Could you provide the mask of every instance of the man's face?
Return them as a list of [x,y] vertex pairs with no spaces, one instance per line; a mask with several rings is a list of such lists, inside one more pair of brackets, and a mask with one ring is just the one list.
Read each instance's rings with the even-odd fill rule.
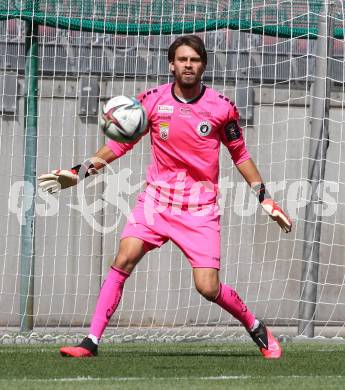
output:
[[200,81],[205,68],[200,56],[194,49],[186,45],[182,45],[177,48],[175,52],[175,56],[174,60],[170,64],[170,70],[174,73],[176,81],[181,87],[186,88],[191,88],[197,85]]

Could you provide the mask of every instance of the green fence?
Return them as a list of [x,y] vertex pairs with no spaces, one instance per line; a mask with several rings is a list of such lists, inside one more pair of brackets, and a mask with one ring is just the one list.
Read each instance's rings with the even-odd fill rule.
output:
[[[317,27],[322,0],[303,1],[295,2],[291,1],[281,2],[269,0],[263,1],[234,0],[222,1],[187,2],[183,0],[167,1],[128,1],[72,0],[20,1],[0,1],[0,19],[19,18],[23,20],[32,20],[39,24],[66,29],[132,35],[147,35],[176,34],[207,31],[226,28],[280,37],[295,37],[316,39],[318,32]],[[344,38],[344,2],[337,2],[334,10],[335,26],[333,32],[333,36],[340,39]]]

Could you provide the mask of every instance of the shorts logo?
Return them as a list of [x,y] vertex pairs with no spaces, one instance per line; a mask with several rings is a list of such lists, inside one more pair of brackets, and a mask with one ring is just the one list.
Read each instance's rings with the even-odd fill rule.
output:
[[203,121],[198,124],[197,131],[199,135],[204,137],[205,136],[209,135],[212,129],[212,126],[210,122],[206,121]]
[[159,128],[160,138],[165,141],[168,139],[169,133],[169,123],[165,122],[161,122],[160,124],[159,122]]
[[241,131],[237,121],[230,121],[225,127],[225,134],[227,141],[233,141],[239,139],[241,136]]
[[172,114],[174,110],[174,107],[173,106],[165,105],[158,105],[158,113],[163,114]]

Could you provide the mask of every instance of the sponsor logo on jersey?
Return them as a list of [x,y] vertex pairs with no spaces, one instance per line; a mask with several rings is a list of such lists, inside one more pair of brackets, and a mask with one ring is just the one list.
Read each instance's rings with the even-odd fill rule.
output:
[[200,111],[197,113],[204,117],[209,118],[213,116],[212,113],[213,112],[205,111]]
[[206,121],[203,121],[198,124],[197,131],[199,135],[204,137],[209,135],[212,129],[212,126],[210,122]]
[[230,121],[225,127],[225,135],[227,140],[229,141],[233,141],[239,139],[241,136],[241,131],[237,121]]
[[158,118],[164,120],[170,120],[172,119],[172,115],[166,114],[158,114]]
[[172,114],[174,110],[174,107],[173,106],[165,105],[158,105],[158,113],[161,114]]
[[191,109],[188,107],[181,107],[180,110],[180,115],[178,116],[186,117],[190,117],[191,115]]
[[165,122],[161,122],[160,124],[159,122],[159,128],[160,138],[163,140],[167,140],[169,135],[169,123]]

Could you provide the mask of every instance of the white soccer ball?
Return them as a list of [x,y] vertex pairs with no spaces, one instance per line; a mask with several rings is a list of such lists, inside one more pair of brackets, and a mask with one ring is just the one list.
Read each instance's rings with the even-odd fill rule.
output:
[[145,132],[147,125],[147,118],[145,110],[137,99],[133,97],[121,96],[117,96],[110,99],[103,107],[103,115],[100,121],[101,128],[107,137],[115,141],[123,143],[130,143],[136,140]]

